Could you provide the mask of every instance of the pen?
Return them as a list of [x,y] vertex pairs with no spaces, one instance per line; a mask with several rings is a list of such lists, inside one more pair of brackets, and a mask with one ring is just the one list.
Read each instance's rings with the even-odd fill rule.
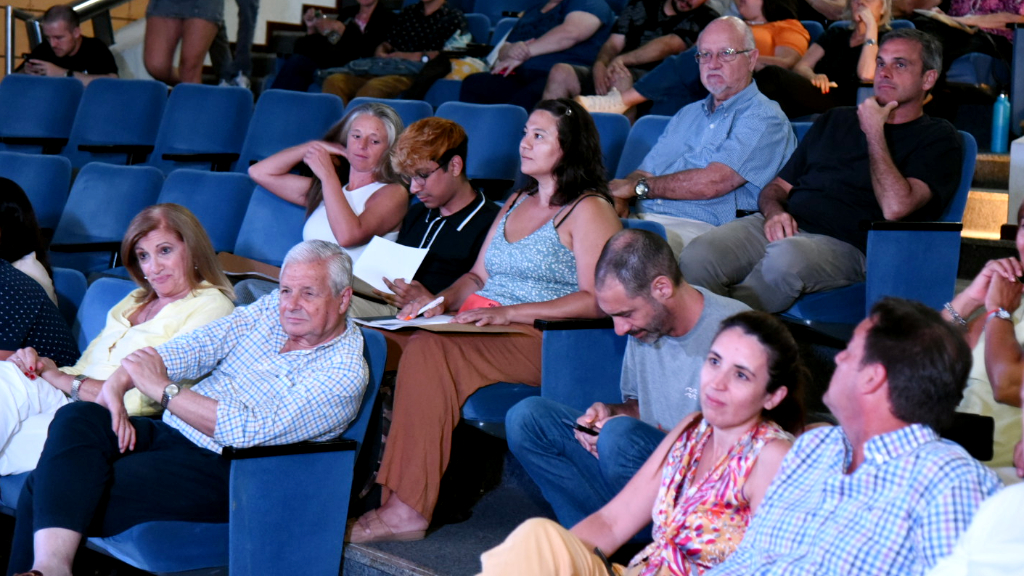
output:
[[414,315],[410,315],[404,318],[404,320],[408,321],[413,319],[434,308],[444,302],[444,297],[440,296],[434,300],[424,306]]

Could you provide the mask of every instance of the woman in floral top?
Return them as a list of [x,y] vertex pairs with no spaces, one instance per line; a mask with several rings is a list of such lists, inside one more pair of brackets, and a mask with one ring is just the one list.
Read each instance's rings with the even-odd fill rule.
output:
[[[744,312],[725,320],[711,346],[701,374],[701,411],[684,418],[669,434],[636,475],[612,501],[568,531],[548,519],[531,519],[515,530],[504,543],[482,555],[483,575],[514,574],[672,576],[701,574],[724,560],[737,546],[791,443],[792,435],[803,426],[803,411],[799,401],[806,373],[793,338],[779,320],[762,312]],[[605,559],[654,518],[653,543],[636,555],[627,567],[611,564]]]

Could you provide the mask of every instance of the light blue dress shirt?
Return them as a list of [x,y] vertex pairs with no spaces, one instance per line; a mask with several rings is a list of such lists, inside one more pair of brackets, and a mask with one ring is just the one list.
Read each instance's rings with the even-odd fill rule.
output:
[[713,162],[729,166],[747,181],[744,185],[718,198],[699,200],[650,199],[638,202],[637,213],[652,213],[703,221],[717,226],[735,219],[737,210],[757,210],[757,199],[762,188],[775,177],[795,150],[797,141],[789,121],[777,103],[764,96],[753,81],[750,85],[712,111],[713,96],[709,95],[705,100],[689,104],[675,114],[638,169],[660,176],[691,169],[704,168]]

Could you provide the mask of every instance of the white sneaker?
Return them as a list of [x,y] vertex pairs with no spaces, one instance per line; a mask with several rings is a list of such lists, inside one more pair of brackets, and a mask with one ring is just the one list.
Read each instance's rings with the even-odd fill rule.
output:
[[620,92],[615,88],[611,88],[606,95],[580,96],[575,97],[576,101],[590,113],[599,112],[623,114],[628,110],[628,106],[624,105]]
[[236,78],[233,79],[232,83],[233,85],[248,89],[252,86],[249,78],[242,73],[240,71]]

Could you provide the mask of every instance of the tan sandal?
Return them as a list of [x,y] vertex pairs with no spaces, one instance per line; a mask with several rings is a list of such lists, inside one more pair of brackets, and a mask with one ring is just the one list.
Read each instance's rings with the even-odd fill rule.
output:
[[383,520],[376,509],[368,512],[348,526],[345,537],[345,542],[358,543],[417,541],[425,538],[426,530],[412,530],[395,533]]

